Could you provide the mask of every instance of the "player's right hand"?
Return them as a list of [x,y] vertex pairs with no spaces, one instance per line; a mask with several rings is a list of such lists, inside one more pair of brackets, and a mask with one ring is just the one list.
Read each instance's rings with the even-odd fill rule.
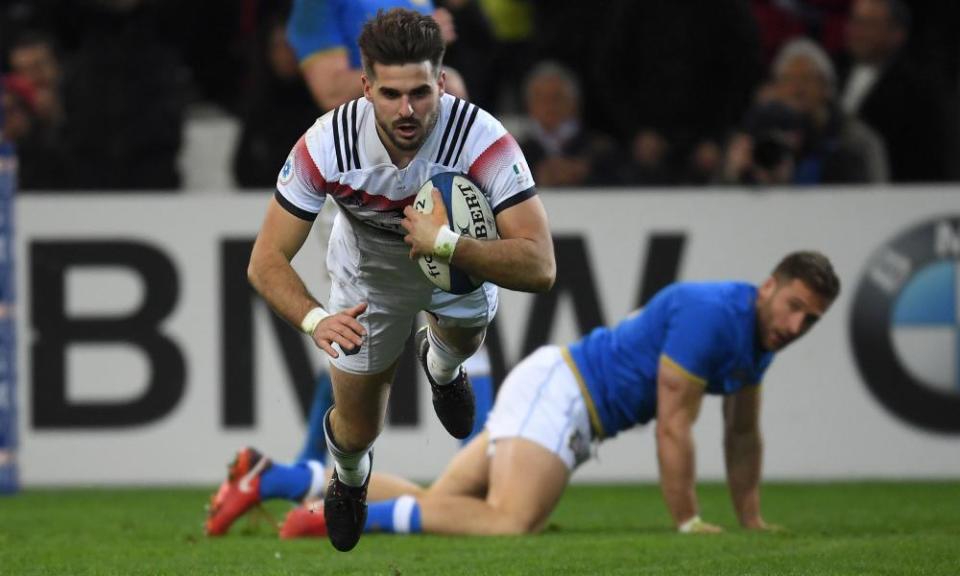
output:
[[332,358],[338,358],[339,354],[332,345],[334,343],[338,344],[343,353],[349,355],[354,354],[360,351],[366,331],[356,318],[366,310],[368,304],[362,303],[348,309],[330,315],[317,324],[312,335],[314,342]]

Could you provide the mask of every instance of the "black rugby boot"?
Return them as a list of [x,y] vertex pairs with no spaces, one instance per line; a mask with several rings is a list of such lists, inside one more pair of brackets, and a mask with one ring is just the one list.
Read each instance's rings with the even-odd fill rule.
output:
[[367,515],[367,490],[372,474],[372,463],[373,455],[372,450],[369,454],[371,468],[363,485],[359,487],[352,487],[340,481],[335,466],[324,497],[324,514],[329,540],[338,551],[345,552],[354,548],[358,542],[363,531]]

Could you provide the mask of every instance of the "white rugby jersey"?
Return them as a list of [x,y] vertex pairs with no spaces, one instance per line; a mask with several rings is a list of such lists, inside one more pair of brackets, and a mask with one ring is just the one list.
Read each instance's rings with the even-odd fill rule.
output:
[[412,203],[421,185],[435,174],[451,171],[467,174],[484,192],[495,214],[535,195],[534,182],[519,146],[498,120],[479,107],[446,93],[441,99],[439,119],[415,157],[405,169],[399,169],[393,164],[377,132],[373,105],[364,98],[351,101],[323,115],[300,139],[293,148],[278,176],[276,198],[282,206],[297,217],[308,220],[316,218],[328,196],[357,221],[375,228],[392,232],[402,238],[405,232],[401,225],[403,208]]

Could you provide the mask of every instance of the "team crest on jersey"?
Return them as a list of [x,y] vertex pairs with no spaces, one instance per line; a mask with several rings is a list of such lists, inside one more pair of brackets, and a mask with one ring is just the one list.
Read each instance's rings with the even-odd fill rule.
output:
[[294,168],[295,154],[291,153],[286,160],[280,172],[280,183],[285,185],[289,183],[292,179],[295,171]]

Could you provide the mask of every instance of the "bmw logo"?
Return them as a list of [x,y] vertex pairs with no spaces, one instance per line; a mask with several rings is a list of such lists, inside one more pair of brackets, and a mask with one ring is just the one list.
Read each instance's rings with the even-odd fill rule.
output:
[[851,337],[856,363],[870,390],[886,408],[904,420],[922,428],[939,432],[960,432],[960,216],[929,221],[904,231],[871,256],[855,293],[851,319]]

